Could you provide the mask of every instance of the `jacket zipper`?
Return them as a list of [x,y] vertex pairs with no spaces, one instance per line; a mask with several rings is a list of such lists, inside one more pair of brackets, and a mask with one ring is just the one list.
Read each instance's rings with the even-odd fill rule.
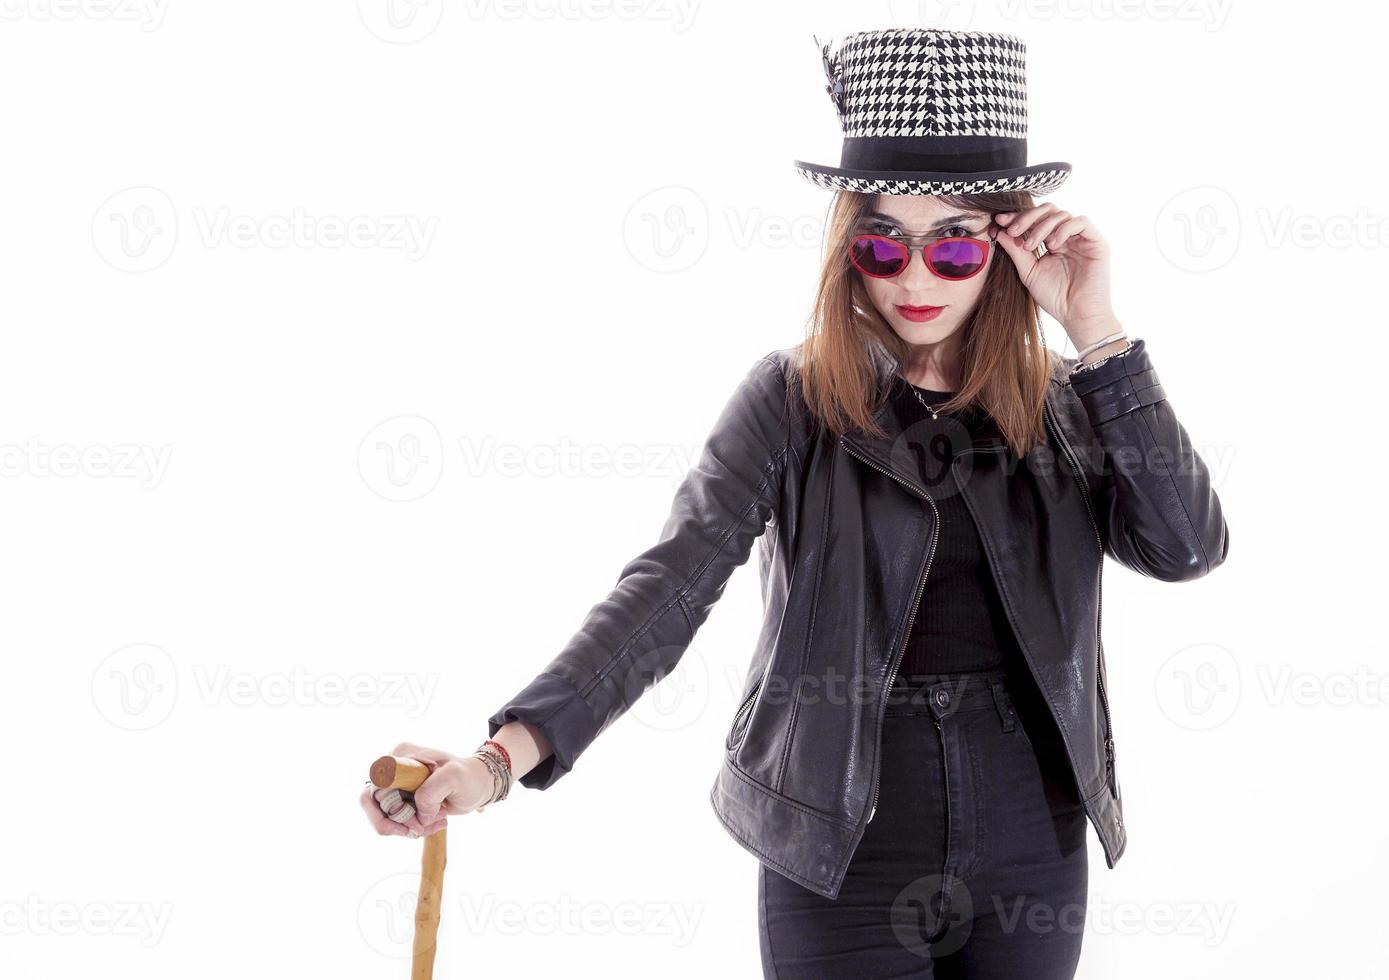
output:
[[[885,709],[885,702],[896,676],[910,636],[938,539],[940,519],[937,507],[929,494],[908,481],[857,452],[841,437],[840,443],[850,454],[896,481],[930,504],[935,520],[930,548],[919,572],[917,587],[901,645],[894,654],[884,689],[884,698],[879,708],[876,725],[876,738],[880,747]],[[880,757],[874,769],[872,801],[868,822],[872,820],[876,812],[880,787],[881,763]]]
[[726,740],[726,747],[732,750],[736,746],[730,743],[736,742],[741,742],[745,731],[739,733],[739,724],[744,720],[744,715],[750,711],[752,704],[760,690],[764,678],[759,678],[755,683],[752,689],[740,705],[735,714],[732,727]]
[[[1096,639],[1096,666],[1098,689],[1105,718],[1106,780],[1114,791],[1114,745],[1109,707],[1101,673],[1100,625],[1102,604],[1102,571],[1097,586]],[[1077,460],[1073,457],[1069,444],[1052,414],[1049,406],[1044,401],[1044,415],[1055,433],[1066,457],[1072,467],[1084,501],[1100,553],[1100,561],[1103,562],[1103,543],[1099,532],[1087,486]]]

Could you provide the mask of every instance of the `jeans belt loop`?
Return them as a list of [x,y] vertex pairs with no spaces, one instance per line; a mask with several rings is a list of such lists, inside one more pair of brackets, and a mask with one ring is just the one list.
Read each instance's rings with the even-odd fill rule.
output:
[[1002,682],[991,682],[991,686],[994,702],[1003,725],[1003,732],[1013,732],[1016,724],[1015,710]]

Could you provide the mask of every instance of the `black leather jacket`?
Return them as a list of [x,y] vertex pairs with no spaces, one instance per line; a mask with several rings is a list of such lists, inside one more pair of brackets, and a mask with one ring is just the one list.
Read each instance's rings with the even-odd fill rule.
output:
[[[888,402],[876,417],[889,433],[881,439],[856,428],[836,441],[815,432],[793,382],[800,346],[770,352],[753,365],[728,402],[678,491],[658,542],[624,566],[617,584],[545,670],[489,719],[489,733],[517,718],[543,729],[555,753],[519,780],[524,787],[547,789],[569,770],[590,742],[676,665],[736,568],[759,541],[764,618],[709,800],[730,834],[765,865],[832,899],[876,805],[884,695],[897,669],[936,546],[936,509]],[[952,477],[977,524],[1000,594],[1033,677],[1055,716],[1076,782],[1111,869],[1126,845],[1100,634],[1102,564],[1105,554],[1136,572],[1174,583],[1202,576],[1226,559],[1229,533],[1206,467],[1179,423],[1140,338],[1127,354],[1072,376],[1075,360],[1055,355],[1044,414],[1048,440],[1020,460],[1005,444],[976,444],[958,455]],[[901,367],[876,341],[871,351],[880,384],[887,385]],[[1007,480],[1008,463],[1030,467],[1031,481]]]

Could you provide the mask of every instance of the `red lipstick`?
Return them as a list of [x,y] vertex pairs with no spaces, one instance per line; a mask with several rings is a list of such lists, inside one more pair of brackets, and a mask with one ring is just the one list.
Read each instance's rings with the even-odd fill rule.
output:
[[904,318],[916,322],[924,322],[934,319],[944,310],[944,306],[914,306],[898,304],[894,307]]

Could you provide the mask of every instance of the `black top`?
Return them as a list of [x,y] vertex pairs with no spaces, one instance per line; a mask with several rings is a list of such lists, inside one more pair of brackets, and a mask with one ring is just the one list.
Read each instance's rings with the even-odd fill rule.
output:
[[913,455],[920,461],[921,483],[933,499],[939,512],[940,530],[898,674],[899,683],[914,674],[958,672],[1017,666],[1022,656],[1002,604],[976,525],[949,470],[955,454],[979,438],[1003,439],[994,419],[976,405],[954,413],[941,413],[937,420],[913,393],[914,388],[929,405],[938,406],[955,393],[916,387],[899,378],[894,390],[894,404]]

